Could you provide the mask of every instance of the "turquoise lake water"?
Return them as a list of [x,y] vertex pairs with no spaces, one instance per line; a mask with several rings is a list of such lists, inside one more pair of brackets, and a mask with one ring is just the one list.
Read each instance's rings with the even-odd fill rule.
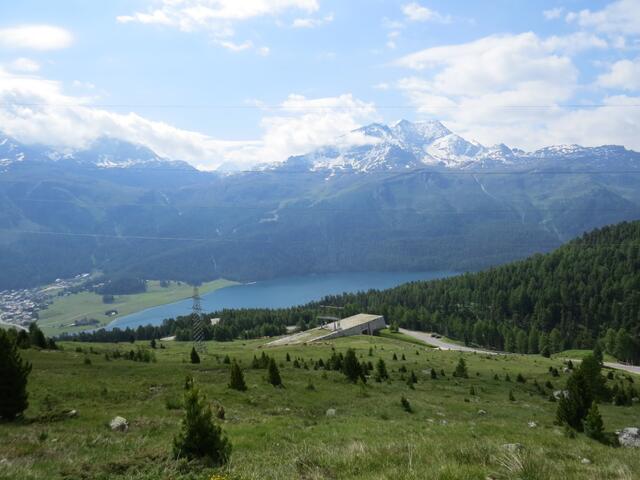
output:
[[[202,300],[203,311],[210,312],[227,308],[279,308],[300,305],[316,300],[320,300],[324,295],[390,288],[407,282],[452,276],[455,272],[361,272],[359,273],[343,273],[288,277],[223,288],[203,295]],[[189,314],[192,306],[191,298],[173,303],[151,308],[140,312],[119,318],[110,324],[108,328],[135,328],[141,325],[160,325],[164,319]]]

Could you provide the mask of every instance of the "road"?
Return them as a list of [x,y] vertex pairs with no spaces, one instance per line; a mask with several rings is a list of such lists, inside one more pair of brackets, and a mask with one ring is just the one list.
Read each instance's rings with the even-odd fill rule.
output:
[[[473,352],[487,354],[509,354],[506,352],[498,352],[473,348],[448,342],[440,338],[435,338],[432,333],[413,331],[404,329],[400,329],[400,332],[429,344],[437,347],[442,350],[448,350],[468,352]],[[640,366],[634,366],[611,362],[604,362],[604,366],[610,368],[617,369],[640,375]],[[579,362],[579,359],[572,359],[572,361]]]

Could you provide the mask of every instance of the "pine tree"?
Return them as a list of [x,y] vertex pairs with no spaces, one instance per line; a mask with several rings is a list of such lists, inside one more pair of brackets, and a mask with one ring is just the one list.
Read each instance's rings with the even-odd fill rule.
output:
[[357,383],[358,378],[363,378],[364,381],[364,376],[360,365],[358,361],[354,349],[348,349],[344,358],[343,366],[342,368],[343,372],[350,382]]
[[574,429],[579,431],[583,431],[583,422],[594,399],[590,388],[582,369],[578,369],[572,373],[567,382],[567,395],[561,396],[557,409],[557,421],[561,424],[565,424]]
[[234,361],[231,367],[229,388],[234,389],[240,391],[246,391],[247,388],[242,371],[238,363]]
[[596,401],[593,401],[591,406],[584,421],[584,433],[589,437],[595,440],[600,441],[604,441],[604,426],[603,421],[598,409]]
[[460,358],[455,370],[453,374],[454,377],[463,378],[468,378],[468,373],[466,365],[464,358]]
[[430,375],[431,379],[437,379],[437,373],[435,369],[433,368],[431,368]]
[[389,377],[384,360],[380,358],[377,363],[376,366],[375,381],[380,382],[384,380],[387,380]]
[[198,364],[200,363],[200,359],[199,355],[196,350],[193,346],[190,355],[190,360],[192,364]]
[[23,361],[14,342],[10,340],[6,332],[0,329],[0,418],[11,421],[24,412],[28,406],[28,395],[26,389],[28,377],[32,367],[30,363]]
[[156,349],[157,348],[157,344],[155,339],[156,338],[152,339],[150,343],[150,347],[153,349]]
[[281,387],[283,386],[278,367],[274,359],[272,357],[269,361],[268,370],[268,379],[269,383],[276,387]]
[[46,338],[43,333],[40,329],[35,322],[29,325],[29,334],[30,342],[31,346],[36,347],[42,349],[47,349],[48,345]]
[[175,457],[188,459],[205,458],[213,465],[224,465],[228,461],[231,451],[231,444],[223,433],[221,427],[214,422],[211,409],[197,388],[191,388],[184,394],[184,403],[185,413],[180,431],[173,440],[173,452]]

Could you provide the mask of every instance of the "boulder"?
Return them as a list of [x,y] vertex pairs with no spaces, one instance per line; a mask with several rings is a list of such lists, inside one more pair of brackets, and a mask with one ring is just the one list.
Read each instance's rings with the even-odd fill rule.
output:
[[118,416],[114,417],[109,424],[109,425],[112,431],[118,431],[125,432],[127,431],[129,426],[128,422],[125,418]]
[[536,428],[538,426],[537,422],[533,421],[529,421],[528,424],[529,428]]
[[477,414],[483,416],[487,414],[487,412],[485,410],[481,409],[477,411]]
[[566,399],[568,396],[568,390],[557,390],[553,392],[553,396],[558,400],[562,397],[564,396]]
[[78,416],[78,414],[77,410],[73,409],[66,412],[66,416],[70,418],[73,418]]
[[510,443],[506,444],[503,444],[502,447],[504,449],[511,452],[516,452],[520,451],[525,448],[522,444],[518,443]]
[[336,415],[336,410],[332,408],[326,410],[326,416],[329,417],[335,417]]
[[628,427],[620,431],[618,435],[618,440],[621,446],[628,447],[636,448],[640,448],[640,428],[636,427]]
[[581,461],[581,463],[587,465],[587,464],[591,464],[591,461],[587,458],[582,458]]

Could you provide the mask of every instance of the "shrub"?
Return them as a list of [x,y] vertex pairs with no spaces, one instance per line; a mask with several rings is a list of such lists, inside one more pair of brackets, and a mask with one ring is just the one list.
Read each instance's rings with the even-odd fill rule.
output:
[[437,380],[437,373],[435,369],[433,367],[430,372],[430,378],[435,380],[436,378]]
[[603,421],[598,409],[596,401],[594,401],[591,406],[584,421],[584,432],[588,437],[601,442],[604,441],[604,426]]
[[509,391],[509,395],[508,397],[509,401],[513,402],[516,401],[515,397],[512,390]]
[[406,397],[402,396],[401,399],[401,405],[404,410],[408,413],[412,413],[414,411],[413,410],[409,401]]
[[173,440],[173,453],[176,458],[185,458],[189,459],[204,458],[214,465],[223,465],[228,461],[231,451],[231,444],[223,433],[221,427],[214,423],[211,410],[203,396],[201,396],[197,388],[192,388],[185,393],[184,399],[185,415],[182,422],[181,430]]
[[389,378],[389,376],[386,368],[386,364],[382,358],[380,358],[377,363],[376,366],[375,380],[376,382],[380,382]]
[[526,383],[526,379],[524,377],[521,373],[518,373],[516,380],[517,382],[522,383]]
[[200,358],[198,353],[195,348],[193,346],[190,354],[190,362],[193,364],[199,364],[200,362]]
[[14,342],[10,340],[6,332],[0,329],[0,418],[10,421],[21,415],[28,408],[28,394],[26,390],[28,378],[32,367],[30,363],[23,361]]
[[239,391],[246,391],[247,388],[242,371],[238,363],[234,361],[231,367],[229,388]]

